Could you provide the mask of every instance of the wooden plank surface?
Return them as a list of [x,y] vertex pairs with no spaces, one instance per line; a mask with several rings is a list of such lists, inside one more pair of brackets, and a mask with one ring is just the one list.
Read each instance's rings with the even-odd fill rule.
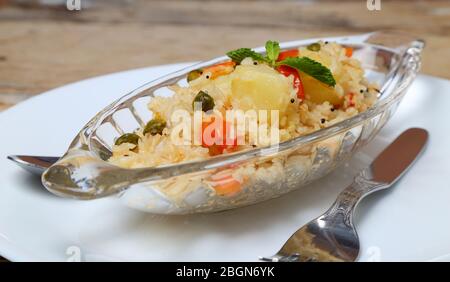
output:
[[16,1],[0,0],[0,71],[0,108],[5,108],[29,97],[61,85],[97,75],[153,65],[206,59],[222,54],[226,51],[239,46],[259,46],[268,38],[283,41],[318,36],[351,34],[383,29],[394,29],[406,31],[425,39],[428,45],[424,54],[423,73],[450,78],[450,1],[392,1],[382,0],[382,11],[368,11],[365,0],[345,1],[234,1],[227,0],[215,1],[140,1],[82,0],[82,11],[68,11],[64,5],[42,6],[36,1]]
[[[245,46],[250,47],[262,45],[268,38],[281,41],[320,36],[346,35],[384,29],[406,31],[426,40],[427,45],[423,58],[423,73],[450,79],[450,0],[397,1],[381,0],[381,11],[368,11],[365,0],[341,1],[297,1],[280,0],[276,1],[198,0],[189,1],[185,0],[154,1],[134,0],[121,1],[117,0],[82,0],[82,11],[67,11],[65,1],[13,0],[0,0],[0,111],[32,96],[65,84],[98,75],[130,69],[177,62],[203,60],[220,55],[233,48]],[[43,6],[42,2],[61,3]]]

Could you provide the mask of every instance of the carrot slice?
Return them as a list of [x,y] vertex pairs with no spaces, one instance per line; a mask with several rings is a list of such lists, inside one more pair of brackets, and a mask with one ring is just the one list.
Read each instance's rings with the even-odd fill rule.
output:
[[241,189],[241,183],[235,179],[231,176],[227,178],[220,180],[218,184],[213,185],[213,187],[217,194],[221,196],[229,196],[234,194],[240,191]]
[[228,74],[232,72],[233,71],[236,64],[235,62],[231,61],[227,62],[221,63],[211,66],[207,67],[203,69],[203,72],[210,72],[211,74],[211,79],[214,79],[220,76]]
[[[230,150],[234,150],[237,146],[237,137],[231,140],[228,140],[231,129],[232,124],[229,123],[225,120],[222,121],[222,128],[216,128],[211,132],[210,136],[205,136],[205,132],[206,128],[214,122],[215,117],[210,120],[202,122],[202,134],[201,138],[202,142],[202,146],[209,149],[209,155],[213,156],[222,154],[225,149]],[[207,143],[205,138],[212,138]]]
[[345,47],[345,54],[347,57],[351,57],[353,54],[353,48],[349,47]]

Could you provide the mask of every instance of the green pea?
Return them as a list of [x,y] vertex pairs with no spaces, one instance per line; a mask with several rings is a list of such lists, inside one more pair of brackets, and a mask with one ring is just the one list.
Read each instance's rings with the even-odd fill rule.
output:
[[318,52],[316,51],[320,51],[321,47],[322,46],[318,43],[313,43],[307,46],[307,48],[308,50]]
[[128,143],[137,145],[140,138],[137,134],[131,133],[127,133],[120,136],[120,137],[116,139],[115,144],[116,145],[120,145],[124,143]]
[[189,82],[198,78],[203,74],[202,70],[198,69],[196,70],[190,71],[187,76],[187,81]]
[[146,125],[144,129],[143,134],[145,135],[149,132],[152,136],[158,134],[162,135],[163,130],[166,126],[166,122],[164,120],[158,119],[151,119]]
[[210,95],[203,91],[200,91],[195,97],[192,104],[193,109],[195,110],[195,103],[201,103],[202,111],[206,112],[213,109],[215,105],[214,100]]

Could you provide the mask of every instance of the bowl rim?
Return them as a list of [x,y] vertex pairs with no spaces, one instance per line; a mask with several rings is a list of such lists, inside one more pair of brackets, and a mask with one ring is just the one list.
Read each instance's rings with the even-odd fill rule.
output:
[[[166,169],[171,168],[179,168],[186,165],[205,164],[205,169],[212,169],[217,168],[227,163],[233,163],[246,160],[254,157],[271,155],[275,153],[279,153],[299,145],[304,145],[332,137],[337,134],[341,133],[375,116],[383,111],[404,94],[402,89],[397,88],[385,99],[379,100],[371,107],[365,111],[327,127],[279,143],[274,145],[234,152],[223,155],[213,156],[206,159],[181,162],[152,167],[138,168],[122,168],[128,170],[134,170],[139,171],[143,170],[162,168]],[[388,80],[382,86],[380,93],[384,93],[385,89],[391,87],[395,81],[400,76],[404,76],[396,83],[399,85],[407,79],[412,80],[417,73],[420,63],[420,54],[424,46],[424,41],[420,39],[413,39],[409,45],[397,50],[393,48],[363,42],[346,44],[348,46],[353,45],[357,46],[367,45],[376,47],[403,56]],[[229,60],[228,56],[221,56],[211,60],[200,62],[171,73],[151,81],[132,91],[123,97],[131,98],[135,95],[145,90],[162,79],[171,76],[178,76],[178,74]],[[365,40],[371,36],[381,32],[374,32],[359,35],[332,37],[324,37],[301,40],[288,41],[280,43],[281,50],[285,50],[294,47],[305,45],[311,42],[315,42],[319,40],[338,41],[341,43],[350,39],[361,39]],[[400,69],[403,65],[410,57],[414,58],[413,64],[406,67],[413,72],[408,76],[401,72]],[[259,53],[263,53],[265,49],[264,45],[251,49]],[[413,54],[407,50],[415,50]]]
[[[152,88],[170,85],[186,75],[188,71],[229,60],[228,56],[223,56],[189,66],[151,81],[139,87],[113,102],[95,115],[81,130],[75,137],[64,156],[42,174],[42,182],[47,189],[58,195],[81,199],[92,199],[111,195],[125,190],[134,184],[165,180],[175,177],[195,173],[200,173],[233,165],[259,157],[273,157],[288,150],[336,136],[336,135],[349,130],[384,111],[392,104],[403,96],[415,77],[420,67],[420,55],[424,45],[424,41],[408,35],[407,40],[392,47],[385,44],[374,44],[368,41],[378,35],[385,36],[391,34],[382,31],[357,35],[333,37],[324,37],[284,42],[279,44],[282,50],[304,45],[321,40],[335,41],[343,45],[352,46],[368,46],[385,50],[398,56],[398,60],[394,68],[389,70],[386,80],[381,89],[382,93],[386,91],[387,97],[377,101],[375,105],[363,112],[325,128],[270,146],[240,151],[203,159],[143,168],[123,168],[101,159],[92,147],[96,128],[107,118],[110,113],[125,107],[125,103],[137,99]],[[79,165],[81,161],[85,161],[87,156],[90,160],[90,165],[94,165],[97,173],[103,174],[103,178],[114,176],[108,183],[104,183],[99,187],[88,179],[88,183],[80,184],[71,179],[71,169]],[[264,47],[258,47],[252,49],[260,53],[264,52]],[[61,181],[69,181],[71,185],[61,184]]]

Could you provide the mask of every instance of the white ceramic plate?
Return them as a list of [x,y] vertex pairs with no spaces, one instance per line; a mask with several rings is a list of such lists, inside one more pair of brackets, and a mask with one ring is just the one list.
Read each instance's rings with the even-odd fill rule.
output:
[[71,261],[76,260],[97,261],[255,261],[259,256],[274,254],[295,230],[327,209],[339,191],[349,184],[356,171],[367,163],[403,130],[413,126],[426,128],[430,133],[428,148],[417,163],[411,169],[391,190],[376,193],[362,202],[358,208],[356,222],[362,244],[361,261],[400,261],[449,260],[450,248],[450,183],[448,179],[450,172],[450,81],[424,76],[418,77],[393,118],[375,139],[347,165],[340,168],[326,177],[304,188],[280,198],[244,208],[214,214],[183,216],[159,216],[141,213],[124,207],[114,198],[83,202],[55,197],[42,188],[39,179],[25,172],[5,158],[9,154],[61,155],[78,131],[94,114],[112,101],[147,81],[187,65],[179,64],[141,69],[103,76],[68,85],[48,92],[26,101],[0,114],[1,143],[0,150],[0,255],[14,261]]

